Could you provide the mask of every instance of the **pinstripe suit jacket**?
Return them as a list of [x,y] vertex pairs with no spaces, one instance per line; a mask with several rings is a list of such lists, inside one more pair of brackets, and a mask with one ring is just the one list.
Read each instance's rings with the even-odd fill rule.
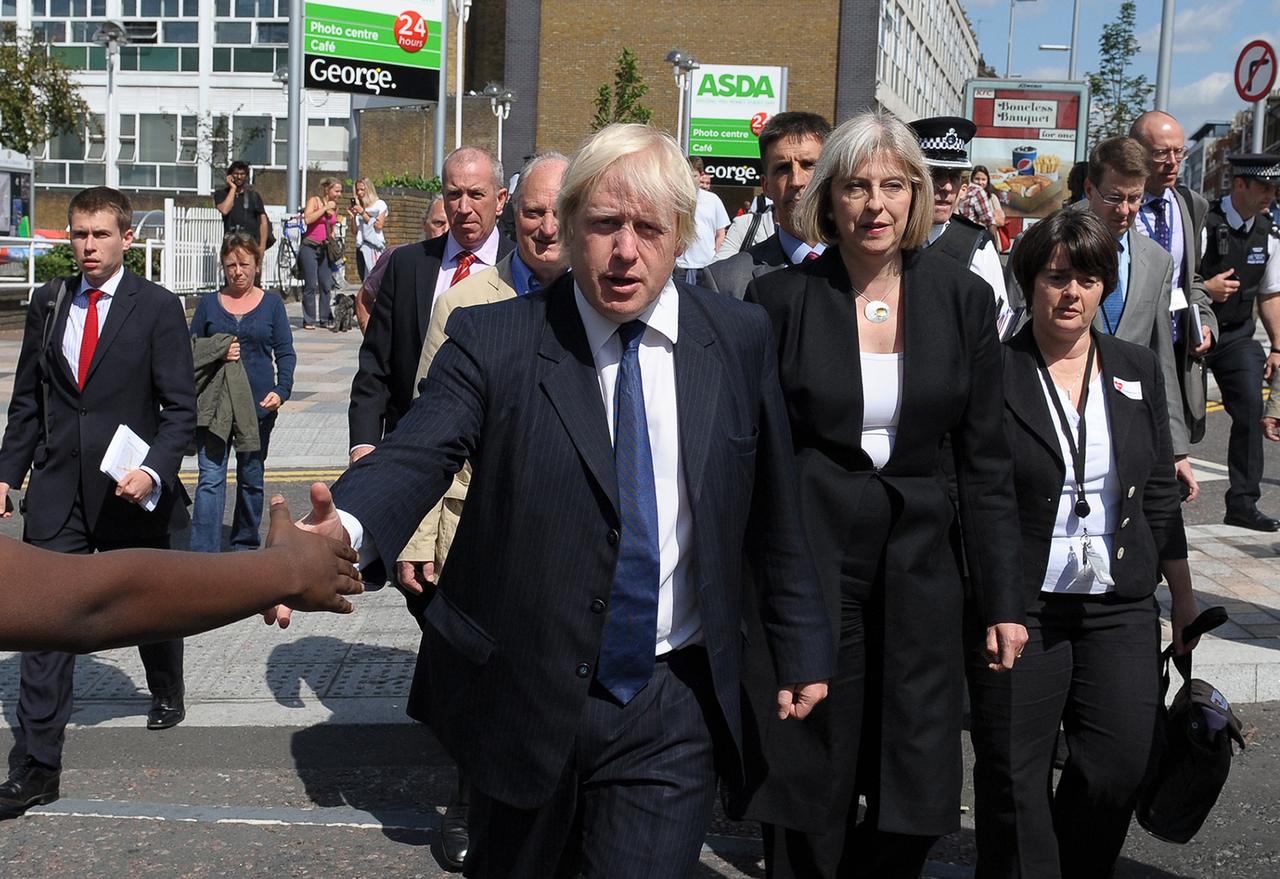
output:
[[[611,441],[595,368],[574,299],[572,279],[565,277],[544,293],[456,311],[418,399],[386,441],[347,472],[332,489],[339,508],[355,515],[384,558],[395,558],[425,512],[438,500],[465,459],[475,467],[466,509],[435,596],[428,605],[409,712],[428,723],[474,785],[485,794],[520,808],[535,808],[550,798],[568,761],[598,656],[618,550],[619,504]],[[834,646],[814,569],[801,531],[791,441],[766,314],[756,306],[680,284],[680,339],[674,351],[680,448],[695,531],[690,559],[716,698],[731,740],[730,781],[741,779],[740,676],[744,561],[752,566],[778,679],[790,683],[827,679],[834,668]]]

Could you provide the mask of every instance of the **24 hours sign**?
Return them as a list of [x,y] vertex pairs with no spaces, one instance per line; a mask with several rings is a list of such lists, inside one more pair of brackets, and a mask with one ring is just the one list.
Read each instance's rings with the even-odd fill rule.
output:
[[689,97],[688,122],[689,154],[702,157],[714,181],[721,185],[756,185],[760,179],[759,134],[768,118],[786,108],[787,67],[727,65],[704,65],[692,72]]
[[444,0],[365,0],[358,6],[341,6],[307,0],[304,19],[305,85],[309,88],[385,97],[432,101],[439,100],[440,88],[441,44],[440,32]]

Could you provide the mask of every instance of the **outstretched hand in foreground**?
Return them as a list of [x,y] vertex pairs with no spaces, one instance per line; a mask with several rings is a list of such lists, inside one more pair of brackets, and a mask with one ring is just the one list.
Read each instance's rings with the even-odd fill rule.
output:
[[[274,495],[271,504],[271,523],[266,547],[281,545],[289,548],[310,543],[324,537],[330,557],[347,567],[348,577],[353,572],[358,584],[357,554],[350,546],[350,538],[341,524],[328,486],[318,482],[311,485],[310,495],[312,510],[306,517],[294,523],[283,497]],[[344,613],[351,612],[353,606],[341,595],[327,591],[320,585],[329,583],[333,572],[323,570],[323,564],[312,567],[319,559],[313,550],[300,557],[296,575],[308,578],[302,584],[305,588],[299,599],[271,607],[264,612],[264,622],[268,625],[275,623],[282,628],[288,628],[293,610],[331,610]],[[307,606],[310,601],[318,601],[320,606]],[[357,592],[364,591],[361,584]]]

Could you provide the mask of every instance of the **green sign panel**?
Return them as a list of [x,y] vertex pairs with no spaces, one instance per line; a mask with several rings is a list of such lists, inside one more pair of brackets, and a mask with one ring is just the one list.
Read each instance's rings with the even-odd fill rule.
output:
[[304,23],[305,85],[310,88],[384,97],[436,101],[440,94],[442,0],[364,0],[359,7],[330,5],[325,3],[306,2]]
[[690,155],[701,156],[713,178],[721,184],[755,185],[758,181],[760,170],[758,136],[768,118],[786,108],[787,68],[744,65],[705,65],[692,72],[689,96],[687,141]]

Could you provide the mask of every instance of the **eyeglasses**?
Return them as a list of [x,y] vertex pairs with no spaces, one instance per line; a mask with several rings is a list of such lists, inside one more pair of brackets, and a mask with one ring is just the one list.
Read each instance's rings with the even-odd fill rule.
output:
[[1163,149],[1150,151],[1151,158],[1157,162],[1162,162],[1174,161],[1181,162],[1185,157],[1187,153],[1186,148],[1177,148],[1175,149]]
[[1122,205],[1127,205],[1133,207],[1140,207],[1143,199],[1143,192],[1128,196],[1118,193],[1108,193],[1101,196],[1103,203],[1112,207],[1118,207]]

